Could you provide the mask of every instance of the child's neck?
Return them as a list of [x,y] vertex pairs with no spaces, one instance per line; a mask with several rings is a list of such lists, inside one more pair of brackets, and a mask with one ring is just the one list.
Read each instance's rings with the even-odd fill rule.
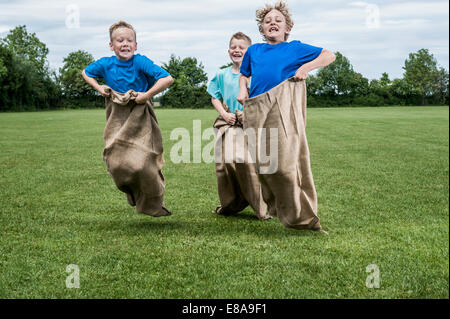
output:
[[241,62],[233,62],[232,68],[232,72],[235,73],[240,73]]
[[280,44],[278,43],[286,42],[285,38],[283,37],[276,37],[274,38],[266,38],[266,43],[273,45]]
[[116,58],[120,61],[124,62],[129,61],[134,58],[134,55],[126,59],[120,57],[116,55]]

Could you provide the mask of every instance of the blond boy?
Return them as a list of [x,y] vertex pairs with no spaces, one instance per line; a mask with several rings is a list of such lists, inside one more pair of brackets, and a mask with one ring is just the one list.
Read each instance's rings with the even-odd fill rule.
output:
[[[269,131],[273,128],[278,135],[267,138],[266,142],[270,144],[276,140],[278,149],[275,155],[277,162],[277,172],[270,174],[261,174],[261,164],[256,161],[264,198],[269,208],[269,214],[279,218],[286,227],[298,229],[308,229],[324,232],[317,216],[317,196],[311,171],[308,144],[306,138],[306,87],[304,81],[312,70],[328,65],[335,60],[334,54],[327,50],[297,41],[287,42],[293,23],[289,9],[282,0],[274,5],[268,5],[255,13],[259,30],[266,43],[254,44],[248,48],[241,65],[240,90],[237,100],[244,105],[244,128]],[[250,92],[246,89],[251,77]]]

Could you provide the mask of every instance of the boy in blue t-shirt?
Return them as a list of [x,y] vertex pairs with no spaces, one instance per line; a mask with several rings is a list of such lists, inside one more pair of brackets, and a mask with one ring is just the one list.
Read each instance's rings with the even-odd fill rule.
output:
[[[163,154],[162,136],[151,103],[152,97],[169,87],[173,83],[173,79],[168,72],[156,65],[148,57],[135,53],[137,48],[136,33],[131,25],[123,21],[119,21],[110,27],[110,48],[116,55],[109,57],[104,57],[87,66],[82,72],[83,79],[105,98],[107,119],[104,134],[105,147],[103,151],[103,158],[106,163],[108,172],[119,189],[126,193],[129,205],[136,206],[137,212],[156,217],[172,215],[165,207],[163,200],[165,185],[162,173],[162,167],[164,163]],[[95,78],[102,78],[108,85],[100,85]]]
[[246,145],[243,138],[242,119],[243,106],[236,99],[239,92],[239,86],[240,68],[243,57],[247,49],[251,44],[251,39],[242,32],[237,32],[230,38],[228,53],[233,65],[218,71],[207,87],[207,91],[211,96],[211,102],[218,112],[219,116],[214,123],[216,134],[215,154],[221,154],[220,159],[216,158],[215,164],[220,204],[214,211],[218,214],[228,215],[237,213],[249,205],[252,207],[259,219],[263,220],[268,218],[266,205],[262,198],[261,189],[254,162],[239,157],[246,153]]
[[[109,57],[104,57],[89,65],[83,70],[82,75],[86,82],[88,83],[104,97],[111,96],[107,89],[108,87],[120,93],[124,93],[131,89],[138,93],[135,102],[138,104],[143,104],[154,96],[167,88],[173,83],[173,79],[168,72],[155,64],[150,59],[143,55],[135,54],[137,48],[136,35],[134,28],[129,24],[123,21],[119,21],[111,26],[109,30],[110,36],[110,48],[116,55]],[[96,78],[104,79],[107,85],[99,85]]]
[[[296,41],[287,42],[293,23],[289,10],[282,0],[273,6],[268,5],[256,12],[258,27],[266,43],[258,43],[249,47],[242,61],[238,101],[244,105],[244,128],[257,130],[265,128],[275,129],[278,135],[273,138],[277,140],[276,171],[264,174],[260,169],[262,165],[257,161],[258,172],[261,182],[263,194],[268,206],[269,214],[278,217],[286,227],[298,229],[309,229],[326,233],[321,227],[317,213],[317,196],[311,172],[309,153],[305,130],[306,120],[306,83],[296,83],[307,78],[309,71],[329,65],[335,60],[334,54],[327,50]],[[251,78],[250,92],[246,89]],[[286,81],[292,77],[296,82]]]
[[[293,23],[289,10],[281,0],[277,5],[267,7],[257,11],[257,16],[258,28],[266,43],[258,43],[249,47],[243,59],[240,70],[241,74],[240,81],[240,91],[237,99],[242,105],[248,97],[254,97],[268,91],[289,78],[293,77],[298,80],[304,80],[308,77],[308,72],[321,67],[327,66],[335,60],[335,55],[331,52],[322,48],[306,44],[296,40],[287,42]],[[250,92],[246,89],[251,78]]]

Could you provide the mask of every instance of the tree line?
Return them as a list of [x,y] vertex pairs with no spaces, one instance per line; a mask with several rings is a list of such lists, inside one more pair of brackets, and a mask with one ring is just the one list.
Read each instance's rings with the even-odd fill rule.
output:
[[[48,48],[35,34],[27,31],[26,26],[22,25],[11,30],[4,38],[0,38],[0,111],[13,111],[67,108],[83,108],[102,107],[105,101],[81,77],[81,70],[94,61],[93,55],[83,50],[72,51],[63,60],[63,66],[57,71],[51,69],[47,60]],[[403,78],[390,80],[388,73],[383,73],[380,79],[368,79],[354,70],[348,58],[336,51],[336,61],[330,65],[309,76],[307,80],[308,94],[308,106],[374,106],[397,105],[449,105],[449,72],[439,66],[434,56],[426,49],[421,49],[417,52],[410,53],[403,65]],[[162,65],[175,79],[171,87],[155,99],[163,106],[177,108],[202,108],[211,106],[209,95],[206,91],[208,78],[203,65],[194,57],[181,58],[171,54],[170,60]]]

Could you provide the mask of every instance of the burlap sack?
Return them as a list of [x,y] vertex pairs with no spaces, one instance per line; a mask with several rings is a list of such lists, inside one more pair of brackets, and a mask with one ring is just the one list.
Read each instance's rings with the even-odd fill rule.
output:
[[[271,217],[267,213],[267,206],[262,198],[261,187],[256,170],[255,162],[250,160],[247,152],[246,141],[243,137],[244,135],[241,122],[238,119],[234,125],[230,125],[220,115],[215,121],[213,126],[216,130],[215,157],[215,164],[220,204],[216,209],[216,213],[226,215],[238,213],[250,205],[259,219],[266,219]],[[225,104],[226,111],[229,111]]]
[[[244,106],[244,130],[251,128],[256,131],[258,142],[256,164],[261,183],[263,197],[268,206],[270,215],[278,217],[285,226],[297,229],[305,229],[322,230],[317,213],[317,196],[310,165],[309,150],[305,132],[306,122],[306,88],[305,81],[296,81],[290,78],[267,92],[246,100]],[[269,143],[278,142],[278,154],[270,154],[273,160],[277,160],[276,170],[268,174],[262,174],[265,168],[261,162],[260,155],[263,150],[268,155]],[[276,129],[277,135],[271,134],[270,128]],[[264,149],[261,145],[267,145]],[[264,130],[265,136],[261,135]]]
[[123,94],[109,89],[110,97],[106,97],[106,125],[104,131],[104,139],[105,147],[103,151],[103,158],[106,163],[108,172],[113,179],[118,189],[126,193],[128,203],[136,208],[138,212],[156,217],[171,215],[171,212],[164,207],[163,198],[165,187],[163,175],[161,171],[164,163],[162,137],[152,105],[150,101],[145,104],[135,104],[137,93],[131,90]]

